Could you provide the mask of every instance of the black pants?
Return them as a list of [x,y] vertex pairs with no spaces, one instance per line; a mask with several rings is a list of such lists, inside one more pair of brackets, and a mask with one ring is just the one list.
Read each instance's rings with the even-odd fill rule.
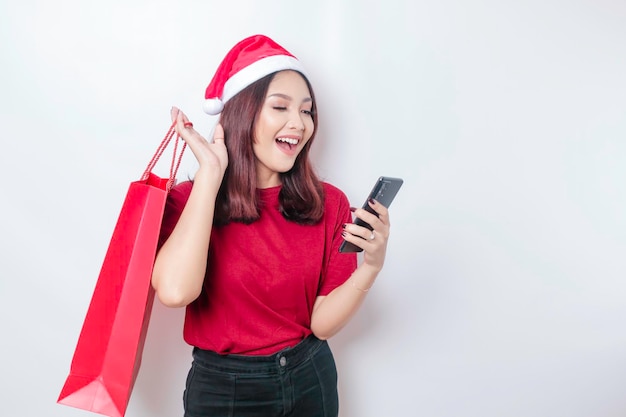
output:
[[326,341],[322,341],[311,335],[293,348],[289,348],[268,356],[220,355],[214,352],[194,348],[192,366],[188,374],[184,399],[185,417],[257,417],[287,416],[300,417],[338,417],[337,374],[333,355]]

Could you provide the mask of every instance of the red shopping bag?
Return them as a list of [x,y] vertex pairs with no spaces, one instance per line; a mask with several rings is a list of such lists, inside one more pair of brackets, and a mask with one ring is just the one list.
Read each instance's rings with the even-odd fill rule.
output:
[[124,416],[139,369],[154,297],[154,292],[151,286],[151,276],[167,193],[173,184],[185,147],[184,142],[177,157],[178,135],[174,140],[174,149],[169,178],[161,178],[151,172],[175,133],[173,123],[139,181],[131,182],[109,244],[75,350],[70,371],[57,402],[66,405],[114,417]]

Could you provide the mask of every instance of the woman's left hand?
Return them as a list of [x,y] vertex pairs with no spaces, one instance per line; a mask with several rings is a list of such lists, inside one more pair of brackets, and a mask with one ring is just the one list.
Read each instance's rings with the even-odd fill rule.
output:
[[318,338],[326,339],[337,333],[350,319],[360,306],[365,296],[374,283],[383,266],[385,258],[390,226],[388,210],[381,204],[371,199],[368,204],[377,214],[373,214],[362,208],[352,209],[356,217],[372,226],[373,230],[353,223],[344,224],[343,239],[363,249],[364,253],[363,261],[345,282],[327,295],[317,297],[311,318],[311,329]]
[[354,215],[373,227],[371,231],[368,228],[354,224],[346,224],[345,229],[346,233],[344,239],[356,245],[364,250],[364,263],[379,271],[382,269],[386,253],[386,249],[389,236],[390,226],[388,209],[378,202],[374,200],[370,200],[367,204],[379,215],[377,216],[361,208],[354,209]]

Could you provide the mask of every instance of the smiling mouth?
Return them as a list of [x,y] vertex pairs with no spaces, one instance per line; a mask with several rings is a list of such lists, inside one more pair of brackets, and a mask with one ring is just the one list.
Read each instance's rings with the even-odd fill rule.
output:
[[292,138],[280,137],[276,139],[276,141],[279,146],[287,148],[291,150],[292,149],[298,145],[299,141],[298,139]]

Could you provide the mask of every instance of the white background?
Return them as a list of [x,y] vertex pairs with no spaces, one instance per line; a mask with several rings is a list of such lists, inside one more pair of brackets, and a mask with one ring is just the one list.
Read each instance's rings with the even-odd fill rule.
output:
[[[392,233],[386,265],[361,311],[342,333],[331,340],[340,371],[341,417],[427,416],[432,417],[626,417],[626,3],[621,0],[540,0],[270,1],[11,1],[0,2],[0,94],[2,198],[0,228],[0,416],[86,416],[92,413],[56,404],[109,240],[129,182],[138,178],[169,125],[169,108],[175,104],[187,112],[199,130],[209,133],[211,122],[200,110],[205,86],[225,52],[238,40],[255,33],[266,33],[297,55],[308,69],[319,101],[321,124],[313,159],[321,176],[344,190],[354,205],[360,205],[378,175],[400,176],[406,181],[391,209]],[[156,302],[142,367],[126,416],[178,417],[190,350],[181,339],[183,310],[168,310]],[[178,178],[193,175],[195,161],[186,157]]]

